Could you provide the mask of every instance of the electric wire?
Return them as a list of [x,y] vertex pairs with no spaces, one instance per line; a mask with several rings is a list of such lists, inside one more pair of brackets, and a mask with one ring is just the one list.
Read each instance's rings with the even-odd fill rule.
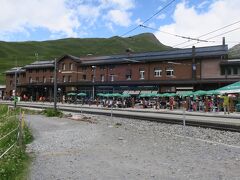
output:
[[[157,15],[172,4],[172,3],[176,1],[177,0],[171,0],[171,2],[170,0],[168,4],[167,4],[158,11],[151,16],[147,19],[141,24],[142,25],[149,21],[154,17]],[[130,30],[125,33],[124,33],[121,35],[122,37],[125,36],[130,33],[134,31],[140,27],[140,25],[138,25],[137,26]]]

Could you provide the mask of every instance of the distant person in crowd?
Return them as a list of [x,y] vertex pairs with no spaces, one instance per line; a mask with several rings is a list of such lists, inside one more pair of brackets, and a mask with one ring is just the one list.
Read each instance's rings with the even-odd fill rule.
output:
[[223,102],[224,114],[229,113],[227,114],[231,113],[229,111],[229,105],[230,101],[229,103],[230,100],[227,94],[226,93],[221,97],[223,98]]
[[65,95],[63,95],[62,100],[62,104],[65,103]]

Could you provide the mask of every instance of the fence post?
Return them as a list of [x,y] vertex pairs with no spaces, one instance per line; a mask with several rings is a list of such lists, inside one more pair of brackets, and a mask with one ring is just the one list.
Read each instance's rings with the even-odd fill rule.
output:
[[19,122],[19,131],[18,144],[22,150],[23,146],[23,134],[22,127],[23,129],[22,124],[22,119],[23,121],[22,116],[21,110],[20,108]]

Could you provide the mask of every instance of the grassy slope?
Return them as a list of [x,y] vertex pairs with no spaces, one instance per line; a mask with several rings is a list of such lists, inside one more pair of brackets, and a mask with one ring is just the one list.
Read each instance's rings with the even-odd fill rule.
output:
[[238,44],[229,49],[229,58],[233,59],[234,58],[240,58],[240,44]]
[[134,52],[159,51],[169,49],[170,47],[165,46],[158,41],[153,34],[147,33],[127,38],[121,38],[116,36],[108,39],[104,38],[85,38],[87,39],[72,38],[56,40],[39,42],[32,41],[26,42],[0,42],[0,84],[5,84],[4,76],[2,73],[6,70],[16,65],[16,61],[19,66],[23,66],[36,60],[35,53],[37,52],[40,60],[45,59],[49,59],[58,58],[65,54],[70,54],[76,56],[84,56],[88,54],[99,55],[123,54],[128,47],[134,50]]

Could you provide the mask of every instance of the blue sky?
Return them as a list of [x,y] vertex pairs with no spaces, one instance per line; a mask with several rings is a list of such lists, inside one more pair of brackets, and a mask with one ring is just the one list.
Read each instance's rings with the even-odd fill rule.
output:
[[[0,40],[5,41],[39,41],[72,37],[86,38],[99,37],[105,37],[120,36],[137,26],[143,22],[171,1],[172,0],[78,0],[0,0],[2,9],[0,13]],[[130,36],[141,33],[148,32],[152,32],[163,43],[167,45],[173,46],[186,40],[175,36],[174,35],[196,38],[208,32],[222,27],[240,20],[240,0],[175,0],[171,5],[149,21],[145,25],[153,29],[147,29],[141,27],[125,36]],[[231,46],[240,42],[239,34],[240,30],[236,30],[225,35],[227,40]],[[198,43],[194,40],[183,46],[190,46],[194,43],[199,46],[219,44],[221,40],[221,35],[206,43]],[[223,33],[240,27],[240,22],[234,25],[203,38],[204,40]],[[166,34],[171,33],[172,35]]]

